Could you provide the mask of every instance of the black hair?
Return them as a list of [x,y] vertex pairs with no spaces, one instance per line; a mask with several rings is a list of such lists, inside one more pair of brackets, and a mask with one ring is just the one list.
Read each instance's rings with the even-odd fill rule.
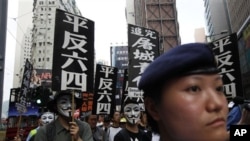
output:
[[85,121],[88,122],[90,116],[92,115],[96,115],[97,119],[99,118],[99,115],[94,114],[90,114],[85,117]]
[[105,115],[104,118],[104,122],[110,122],[111,120],[109,116],[107,115]]
[[[145,99],[146,98],[150,98],[155,104],[156,105],[160,104],[161,99],[164,85],[162,84],[160,85],[154,85],[156,86],[151,88],[153,89],[147,89],[147,91],[144,91],[144,101]],[[152,132],[158,133],[159,135],[159,129],[158,124],[148,112],[146,107],[145,109],[145,111],[147,118],[148,126],[151,127]]]
[[114,117],[114,115],[117,111],[119,113],[121,112],[115,109],[113,109],[112,111],[111,109],[110,118],[113,119]]

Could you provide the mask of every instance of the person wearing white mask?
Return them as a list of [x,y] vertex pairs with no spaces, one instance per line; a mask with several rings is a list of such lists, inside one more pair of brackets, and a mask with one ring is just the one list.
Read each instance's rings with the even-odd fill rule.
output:
[[115,141],[151,141],[151,138],[148,137],[145,132],[139,129],[138,126],[138,122],[140,119],[140,117],[141,113],[139,103],[135,100],[137,99],[132,98],[128,98],[124,103],[123,109],[124,115],[126,119],[127,122],[126,123],[125,128],[124,128],[115,135],[114,140]]
[[33,141],[38,129],[42,126],[43,126],[51,122],[55,119],[54,113],[50,112],[45,112],[39,116],[38,123],[38,127],[34,129],[31,130],[28,135],[26,139],[26,141]]
[[82,99],[79,98],[75,95],[80,93],[78,93],[68,90],[64,90],[66,91],[60,91],[56,93],[53,99],[54,100],[49,101],[47,105],[48,109],[56,113],[58,116],[54,121],[39,129],[35,137],[35,141],[93,141],[91,129],[88,123],[76,119],[72,119],[72,114],[75,110],[76,109],[80,108],[82,103]]

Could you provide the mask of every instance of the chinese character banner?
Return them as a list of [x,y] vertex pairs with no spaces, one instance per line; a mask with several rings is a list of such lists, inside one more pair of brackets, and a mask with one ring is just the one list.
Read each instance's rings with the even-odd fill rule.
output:
[[146,68],[155,58],[159,56],[159,35],[157,31],[150,29],[129,24],[128,27],[128,44],[129,50],[128,48],[129,53],[129,57],[128,78],[128,96],[131,97],[137,98],[138,102],[143,103],[143,94],[138,88],[138,84],[140,80],[142,74]]
[[82,17],[57,9],[56,14],[55,28],[54,49],[53,53],[52,86],[52,90],[68,90],[68,89],[81,91],[84,92],[92,92],[93,90],[94,51],[94,22],[86,18]]
[[243,96],[242,84],[241,75],[238,46],[237,41],[237,36],[235,33],[228,36],[226,36],[211,43],[213,51],[215,55],[216,60],[218,64],[218,68],[220,69],[220,73],[222,76],[223,81],[224,85],[224,91],[226,96],[228,100],[232,100],[235,96]]
[[26,63],[25,63],[23,76],[22,81],[20,93],[20,97],[17,103],[16,102],[17,111],[19,111],[20,113],[24,113],[28,110],[26,109],[27,103],[27,97],[28,99],[27,95],[29,91],[30,86],[30,82],[32,73],[33,66],[32,65],[28,60],[29,59],[26,59]]
[[118,69],[114,67],[97,64],[96,68],[95,85],[94,100],[93,105],[93,109],[92,113],[105,115],[109,115],[115,108],[115,101],[116,89],[117,75]]

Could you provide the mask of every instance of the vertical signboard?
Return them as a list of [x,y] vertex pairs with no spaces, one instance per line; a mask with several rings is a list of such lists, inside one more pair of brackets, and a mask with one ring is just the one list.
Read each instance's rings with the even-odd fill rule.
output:
[[[118,68],[117,81],[116,92],[117,90],[116,99],[116,106],[119,106],[121,105],[121,100],[122,90],[124,75],[124,70],[128,68],[128,46],[114,46],[112,47],[111,48],[111,66]],[[120,107],[116,107],[118,108]]]
[[97,64],[96,69],[95,83],[95,87],[94,100],[92,113],[105,115],[109,115],[112,111],[111,110],[115,109],[115,99],[116,89],[117,73],[118,69],[117,68],[103,65]]
[[242,84],[240,67],[239,56],[237,41],[237,37],[235,33],[230,35],[222,38],[211,43],[212,44],[212,48],[215,54],[216,59],[218,64],[218,68],[220,69],[220,73],[222,77],[224,84],[224,91],[226,96],[228,100],[232,100],[235,96],[243,96]]
[[27,59],[25,64],[23,76],[21,85],[20,94],[19,100],[18,100],[16,104],[17,110],[17,111],[21,113],[25,113],[27,110],[27,99],[28,99],[27,95],[29,90],[31,77],[32,73],[32,68],[33,70],[32,64],[27,60],[29,59]]
[[144,110],[143,99],[143,94],[138,88],[138,84],[140,80],[142,74],[146,68],[155,58],[159,56],[159,43],[158,32],[157,32],[153,30],[129,24],[128,27],[128,39],[129,55],[128,80],[128,96],[131,97],[137,98],[137,100],[140,104],[143,109],[141,110]]
[[85,92],[91,92],[93,89],[94,52],[94,22],[86,18],[82,17],[57,9],[56,14],[54,46],[53,56],[52,85],[52,90],[70,90],[68,89],[75,90]]

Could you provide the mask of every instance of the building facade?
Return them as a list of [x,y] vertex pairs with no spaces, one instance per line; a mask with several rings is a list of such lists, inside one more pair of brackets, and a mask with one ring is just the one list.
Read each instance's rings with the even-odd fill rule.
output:
[[225,0],[227,4],[227,6],[230,22],[231,28],[233,33],[235,33],[239,32],[239,31],[246,20],[250,15],[250,1],[248,0]]
[[204,0],[205,11],[206,29],[208,34],[207,37],[208,38],[212,39],[210,40],[215,40],[220,38],[231,33],[230,31],[230,27],[229,18],[227,12],[226,5],[224,2],[224,0]]
[[[7,21],[7,11],[8,1],[6,0],[2,0],[0,3],[0,47],[1,51],[0,56],[0,103],[2,106],[3,97],[4,76],[5,56],[6,37]],[[2,107],[1,105],[0,110],[0,117],[2,117]]]
[[33,1],[29,0],[19,0],[18,7],[18,13],[17,17],[12,20],[15,20],[17,24],[16,40],[17,40],[16,44],[15,53],[14,72],[13,77],[13,88],[17,88],[20,87],[21,83],[20,85],[21,78],[23,74],[22,70],[24,66],[24,62],[23,53],[26,51],[24,45],[27,44],[32,44],[31,39],[28,40],[31,42],[25,42],[25,36],[29,36],[33,26],[32,23],[33,12],[32,11],[33,5]]
[[202,26],[202,28],[196,28],[194,34],[195,42],[206,42],[207,41],[206,38],[205,34],[205,30]]
[[33,10],[34,14],[33,19],[33,25],[34,23],[33,30],[32,51],[32,59],[31,61],[35,69],[52,69],[53,48],[54,44],[53,45],[54,39],[55,15],[56,8],[66,11],[70,12],[77,15],[81,15],[80,11],[79,10],[76,6],[75,0],[67,1],[69,0],[35,0],[33,6],[34,4],[34,8]]
[[[61,9],[65,11],[70,12],[77,15],[82,15],[76,5],[75,0],[36,0],[32,1],[28,0],[22,0],[19,5],[19,13],[22,13],[22,15],[19,15],[20,19],[19,25],[29,25],[32,29],[30,30],[25,26],[19,28],[17,32],[18,38],[20,44],[17,45],[16,50],[15,68],[14,75],[13,87],[15,88],[20,87],[21,78],[23,74],[22,73],[23,63],[27,58],[32,64],[34,69],[47,70],[51,70],[52,68],[53,49],[55,21],[55,14],[56,8]],[[22,12],[26,10],[25,9],[33,12]],[[23,8],[24,6],[29,8]],[[24,30],[28,31],[24,33]]]
[[127,0],[126,7],[126,11],[127,21],[129,24],[133,24],[135,25],[144,27],[155,30],[159,33],[160,37],[160,52],[162,53],[173,47],[180,44],[181,42],[179,32],[179,26],[177,17],[176,0],[160,0],[162,1],[156,0]]

